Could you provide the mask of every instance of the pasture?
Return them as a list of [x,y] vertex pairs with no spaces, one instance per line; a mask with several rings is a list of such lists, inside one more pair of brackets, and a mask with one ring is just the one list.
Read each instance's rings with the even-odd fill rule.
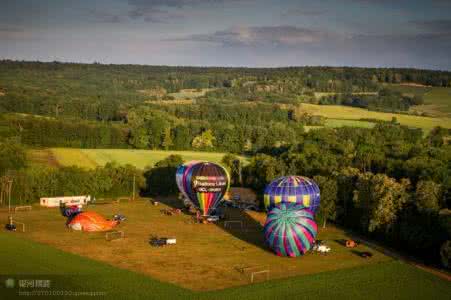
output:
[[[159,211],[167,205],[153,206],[143,199],[130,203],[96,205],[88,208],[108,216],[119,211],[129,218],[118,227],[125,232],[125,239],[112,242],[105,241],[103,234],[74,232],[64,226],[65,219],[59,213],[58,209],[47,209],[34,207],[32,211],[16,213],[16,219],[25,222],[30,230],[24,233],[0,232],[0,277],[19,277],[29,274],[38,279],[51,279],[55,287],[67,290],[104,292],[109,299],[142,298],[171,298],[222,299],[309,298],[314,297],[344,299],[371,299],[392,298],[402,299],[423,298],[447,299],[451,290],[451,285],[440,278],[390,258],[361,244],[355,249],[348,249],[341,244],[341,240],[347,238],[346,233],[334,227],[320,230],[319,239],[326,240],[333,250],[329,255],[310,254],[294,259],[277,257],[262,244],[261,231],[262,213],[246,213],[233,209],[227,211],[228,219],[240,219],[244,222],[246,230],[235,229],[224,229],[223,224],[190,224],[191,217],[187,215],[165,216]],[[270,280],[249,285],[249,275],[238,272],[239,267],[263,267],[270,270]],[[149,235],[177,237],[177,245],[155,248],[148,244]],[[357,255],[359,251],[370,251],[375,255],[370,259],[364,259]],[[172,206],[177,204],[170,197],[160,200]],[[1,211],[0,219],[6,219],[6,211]],[[1,284],[0,293],[5,288]]]
[[181,151],[147,150],[125,149],[89,149],[67,148],[53,148],[49,149],[45,149],[29,150],[29,156],[33,163],[45,162],[53,162],[58,165],[63,166],[70,166],[74,165],[85,168],[94,168],[97,166],[102,166],[109,162],[116,162],[119,164],[130,164],[141,169],[152,166],[157,162],[166,158],[172,154],[181,155],[185,161],[194,160],[205,160],[219,163],[222,159],[225,153],[211,152]]
[[451,88],[437,87],[433,87],[405,85],[396,85],[387,85],[392,89],[396,90],[406,95],[412,96],[415,95],[419,95],[423,96],[424,104],[412,107],[408,110],[413,113],[415,112],[420,114],[424,113],[429,116],[442,117],[451,117]]
[[332,105],[319,105],[304,103],[300,104],[302,111],[315,115],[320,115],[330,119],[350,120],[371,119],[377,119],[387,121],[391,121],[394,116],[400,124],[423,129],[425,132],[429,132],[433,127],[439,126],[447,128],[451,128],[451,118],[438,118],[418,116],[404,114],[388,113],[372,111],[360,108],[346,106]]

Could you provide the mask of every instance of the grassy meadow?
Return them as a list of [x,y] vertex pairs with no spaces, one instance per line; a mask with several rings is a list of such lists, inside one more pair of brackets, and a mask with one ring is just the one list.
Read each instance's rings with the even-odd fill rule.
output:
[[194,99],[203,96],[208,92],[216,89],[212,88],[204,88],[202,89],[182,89],[178,92],[173,93],[169,93],[168,96],[171,96],[175,98],[175,100]]
[[[335,105],[319,105],[302,103],[300,108],[304,111],[314,115],[320,115],[329,119],[342,120],[343,124],[345,124],[346,120],[354,120],[358,121],[361,119],[376,119],[388,121],[391,121],[393,117],[396,117],[398,122],[409,127],[413,127],[422,128],[425,132],[429,132],[433,127],[440,126],[447,128],[451,128],[451,118],[442,117],[438,118],[418,116],[403,114],[389,113],[377,112],[355,107]],[[338,121],[332,121],[336,126]],[[358,124],[354,123],[354,125],[364,125],[362,124]],[[327,125],[328,119],[325,126]]]
[[[247,214],[235,209],[228,210],[229,219],[242,220],[246,229],[242,230],[238,228],[225,229],[223,225],[204,225],[189,223],[191,217],[187,215],[167,216],[160,213],[165,204],[158,206],[149,205],[144,199],[131,203],[107,204],[88,207],[106,216],[119,212],[125,214],[128,219],[117,229],[125,231],[125,239],[112,242],[105,241],[103,233],[84,233],[71,231],[64,226],[65,219],[59,215],[58,210],[35,207],[30,212],[18,212],[15,218],[27,224],[27,232],[0,232],[0,278],[20,278],[29,274],[34,274],[33,278],[52,280],[54,288],[77,291],[93,291],[104,292],[109,299],[132,299],[136,298],[167,299],[229,299],[233,298],[248,299],[326,298],[345,299],[403,299],[422,298],[447,299],[451,291],[451,285],[447,281],[384,255],[364,245],[360,245],[355,249],[348,249],[339,242],[348,237],[345,232],[333,227],[320,230],[319,237],[331,246],[332,252],[327,255],[309,254],[296,259],[277,257],[263,245],[261,231],[262,213]],[[176,237],[177,245],[158,248],[149,247],[148,240],[151,234]],[[238,271],[244,267],[270,269],[270,281],[259,277],[256,284],[250,284],[249,273]],[[363,259],[357,254],[361,251],[370,251],[375,255],[370,259]],[[15,293],[17,289],[7,290],[0,284],[0,293]],[[172,207],[176,204],[170,199],[158,199]],[[7,211],[2,210],[0,216],[5,219]]]
[[409,85],[389,85],[390,88],[399,91],[404,94],[411,96],[416,95],[422,95],[424,100],[424,104],[422,105],[411,107],[410,112],[415,112],[420,114],[424,113],[429,116],[444,117],[451,117],[451,88],[437,87],[433,87]]
[[181,155],[185,161],[196,160],[205,160],[220,163],[225,153],[211,152],[181,151],[147,150],[125,149],[90,149],[68,148],[53,148],[49,149],[37,149],[29,151],[29,157],[33,164],[45,164],[53,166],[70,166],[74,165],[85,168],[94,168],[97,166],[102,166],[109,162],[116,162],[119,164],[130,164],[138,168],[143,169],[147,167],[152,166],[157,162],[166,158],[172,154]]

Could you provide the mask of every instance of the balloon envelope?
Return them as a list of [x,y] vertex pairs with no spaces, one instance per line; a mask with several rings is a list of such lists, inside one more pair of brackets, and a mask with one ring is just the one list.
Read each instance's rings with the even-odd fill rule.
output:
[[95,212],[88,211],[86,212],[81,212],[79,213],[69,221],[67,225],[74,230],[79,230],[91,232],[96,231],[106,231],[110,230],[118,224],[119,222],[115,220],[107,220],[102,216]]
[[210,215],[219,204],[229,187],[229,175],[225,168],[217,164],[209,162],[195,162],[189,162],[179,167],[176,173],[176,178],[177,184],[181,192],[201,211],[204,216]]
[[320,203],[320,190],[317,184],[313,180],[306,177],[298,176],[284,176],[276,179],[266,186],[264,193],[264,203],[267,210],[276,205],[282,203],[295,203],[309,209],[314,213],[317,211]]
[[266,222],[264,226],[264,236],[266,244],[279,256],[298,257],[311,249],[315,240],[317,233],[317,225],[313,218],[313,213],[308,209],[304,209],[303,206],[291,203],[283,203],[273,207],[268,213]]
[[198,163],[202,161],[190,161],[188,162],[183,164],[178,167],[176,171],[176,183],[180,191],[186,199],[190,200],[188,195],[185,191],[183,187],[184,186],[183,181],[185,171],[193,165]]

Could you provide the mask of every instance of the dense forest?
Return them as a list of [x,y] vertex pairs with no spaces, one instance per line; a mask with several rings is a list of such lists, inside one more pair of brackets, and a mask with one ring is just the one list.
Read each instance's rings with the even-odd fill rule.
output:
[[[302,67],[267,69],[235,68],[166,67],[162,66],[114,65],[25,62],[5,61],[0,61],[0,89],[2,96],[0,110],[14,112],[56,117],[64,116],[88,120],[107,121],[126,121],[128,109],[141,105],[145,101],[162,99],[171,100],[169,93],[177,92],[183,89],[210,89],[200,102],[205,103],[256,102],[281,103],[316,102],[320,100],[313,96],[315,92],[336,92],[335,99],[323,99],[323,103],[332,102],[391,111],[405,110],[411,104],[421,102],[421,99],[407,99],[398,93],[388,91],[383,85],[387,83],[413,83],[425,85],[451,87],[451,73],[447,72],[405,69],[338,68],[334,67]],[[375,93],[370,96],[364,92]],[[352,94],[353,100],[348,99]]]
[[[21,203],[44,196],[88,193],[99,196],[117,196],[131,193],[133,177],[137,180],[137,188],[145,195],[176,190],[173,176],[175,168],[181,161],[181,157],[172,157],[160,162],[152,169],[144,170],[112,164],[92,170],[75,168],[44,168],[30,165],[26,153],[28,147],[123,148],[218,151],[233,153],[224,157],[224,164],[231,170],[233,185],[250,187],[260,195],[265,185],[277,176],[295,174],[314,178],[320,185],[322,196],[320,218],[325,227],[329,221],[378,239],[431,262],[437,262],[440,257],[439,249],[444,242],[451,239],[451,159],[450,130],[437,127],[426,135],[419,129],[402,126],[395,121],[377,121],[373,128],[325,128],[307,131],[304,126],[323,125],[323,117],[310,115],[299,108],[298,103],[346,105],[384,111],[407,111],[411,105],[421,104],[423,100],[420,96],[407,96],[385,87],[392,83],[411,83],[432,86],[451,87],[451,73],[425,70],[318,67],[302,67],[267,69],[237,68],[213,68],[53,63],[0,61],[0,176],[14,177],[14,201]],[[249,164],[241,166],[235,154],[248,155]],[[187,96],[179,95],[185,89],[193,90]]]

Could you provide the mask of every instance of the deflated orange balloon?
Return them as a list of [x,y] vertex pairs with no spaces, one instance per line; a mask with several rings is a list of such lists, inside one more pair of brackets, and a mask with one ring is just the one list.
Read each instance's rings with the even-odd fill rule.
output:
[[117,225],[120,221],[112,220],[108,220],[103,217],[95,212],[87,211],[89,212],[82,212],[78,214],[67,224],[71,229],[76,230],[80,230],[89,232],[102,231],[106,231],[110,230]]

